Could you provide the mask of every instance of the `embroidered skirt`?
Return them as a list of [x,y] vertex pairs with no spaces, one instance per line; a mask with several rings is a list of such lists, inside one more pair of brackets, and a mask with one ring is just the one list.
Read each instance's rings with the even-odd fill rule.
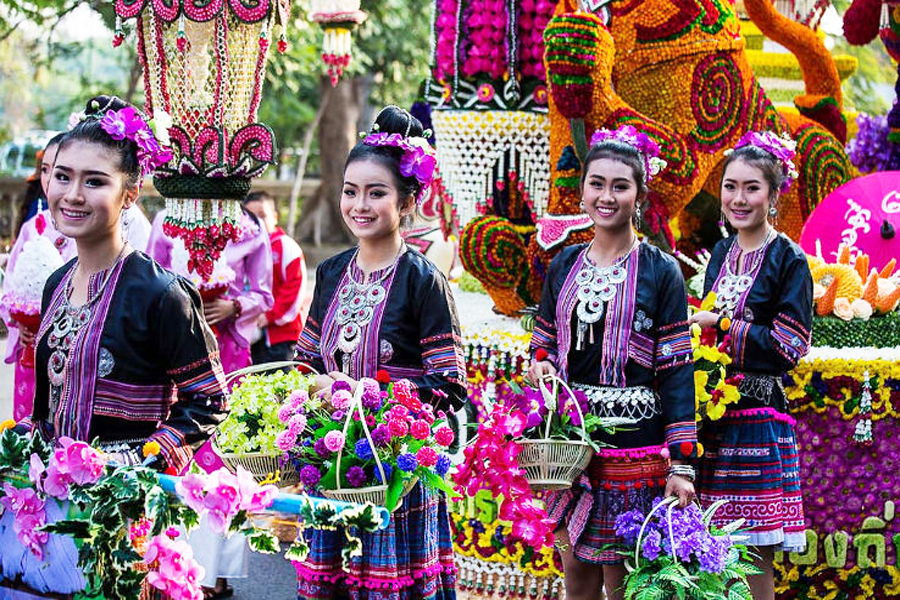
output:
[[402,505],[392,515],[388,528],[369,534],[362,534],[362,556],[353,558],[347,571],[342,570],[341,550],[345,539],[344,531],[323,531],[309,530],[306,534],[311,549],[307,559],[301,563],[294,563],[298,574],[298,598],[313,600],[336,598],[348,598],[352,600],[455,600],[456,569],[454,565],[449,516],[445,495],[427,489],[419,482],[404,499]]
[[588,467],[571,489],[549,494],[546,500],[549,517],[557,522],[557,529],[566,526],[575,557],[584,562],[596,564],[621,564],[625,558],[617,552],[624,549],[623,540],[615,535],[615,519],[622,513],[635,509],[647,512],[652,508],[653,500],[663,495],[665,488],[665,472],[669,462],[660,455],[661,445],[641,448],[604,450],[594,456]]
[[704,508],[723,498],[730,502],[719,509],[714,518],[714,523],[720,526],[741,518],[746,519],[744,530],[749,534],[748,544],[755,546],[776,546],[776,550],[801,551],[805,550],[804,516],[799,475],[799,454],[794,432],[794,419],[770,407],[729,411],[717,422],[704,426],[703,437],[705,451],[701,465],[700,497]]

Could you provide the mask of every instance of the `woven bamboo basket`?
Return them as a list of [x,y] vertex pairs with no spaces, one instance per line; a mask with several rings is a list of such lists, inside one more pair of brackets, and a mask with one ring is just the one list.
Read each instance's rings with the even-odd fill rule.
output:
[[530,486],[537,491],[551,491],[568,489],[589,464],[594,452],[587,440],[587,435],[584,425],[584,416],[577,401],[575,405],[581,419],[581,440],[559,440],[550,438],[550,430],[558,399],[560,385],[574,398],[574,395],[566,383],[556,377],[552,377],[552,391],[545,387],[544,382],[539,382],[538,387],[544,397],[545,405],[549,409],[543,439],[522,439],[516,440],[523,448],[517,458],[518,466],[523,469]]
[[[343,488],[341,482],[342,476],[341,467],[343,452],[343,447],[338,452],[336,460],[336,482],[337,488],[332,490],[321,490],[322,495],[330,499],[355,503],[369,503],[379,506],[386,506],[388,485],[384,484],[359,488]],[[371,447],[375,448],[364,414],[361,400],[364,387],[360,383],[357,387],[344,421],[343,433],[346,439],[347,433],[354,411],[358,412],[363,431]],[[418,481],[417,477],[407,481],[401,492],[400,500],[394,510],[402,506],[402,498],[406,496]],[[381,482],[387,481],[385,471],[378,453],[374,452],[376,467],[381,476]]]
[[[282,460],[284,453],[264,453],[260,452],[240,454],[225,452],[217,444],[214,436],[210,447],[228,469],[235,473],[238,466],[242,467],[252,474],[258,481],[270,478],[277,472],[279,476],[278,487],[294,485],[299,482],[299,473],[293,463],[287,460]],[[242,376],[270,371],[287,367],[294,367],[308,373],[317,373],[308,364],[292,361],[281,361],[254,365],[229,373],[226,377],[226,383],[230,384]]]

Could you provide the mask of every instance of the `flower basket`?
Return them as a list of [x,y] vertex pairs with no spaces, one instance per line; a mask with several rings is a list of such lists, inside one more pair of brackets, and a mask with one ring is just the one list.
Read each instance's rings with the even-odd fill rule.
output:
[[[581,421],[581,440],[560,440],[550,438],[551,424],[555,410],[551,409],[546,419],[543,439],[520,439],[516,441],[523,447],[517,458],[519,467],[524,470],[530,486],[536,491],[547,491],[568,489],[589,464],[594,452],[589,443],[584,424],[585,420],[579,402],[574,402]],[[574,398],[574,394],[565,382],[557,377],[552,377],[552,390],[545,385],[546,380],[538,383],[538,387],[548,407],[555,407],[560,385]]]
[[[336,466],[337,471],[336,484],[336,489],[331,490],[323,489],[321,494],[330,499],[356,503],[371,503],[377,506],[385,506],[387,502],[388,480],[383,464],[377,452],[373,455],[382,484],[360,488],[343,488],[341,483],[342,475],[341,468],[343,453],[343,447],[337,451]],[[362,428],[366,439],[371,447],[375,447],[366,419],[362,404],[363,384],[358,384],[351,403],[347,411],[342,432],[345,439],[355,410],[359,416]],[[402,500],[411,490],[418,481],[418,477],[413,477],[404,484],[400,496],[400,500],[394,510],[402,506]]]
[[[299,482],[299,474],[293,462],[285,458],[285,453],[277,451],[271,452],[257,452],[235,453],[222,450],[218,444],[214,434],[211,445],[212,449],[230,471],[236,472],[238,466],[242,467],[252,474],[258,481],[266,480],[278,471],[279,475],[278,485],[283,487],[293,485]],[[255,365],[231,373],[226,376],[226,382],[230,383],[243,376],[275,370],[287,367],[295,367],[302,372],[316,373],[314,369],[304,363],[292,361],[282,361]]]
[[261,481],[271,477],[274,473],[279,472],[278,486],[290,486],[299,482],[299,473],[291,461],[282,459],[285,454],[257,453],[238,454],[225,452],[220,449],[213,438],[211,446],[215,454],[221,459],[223,464],[232,472],[236,472],[238,466],[242,467],[252,474],[256,480]]

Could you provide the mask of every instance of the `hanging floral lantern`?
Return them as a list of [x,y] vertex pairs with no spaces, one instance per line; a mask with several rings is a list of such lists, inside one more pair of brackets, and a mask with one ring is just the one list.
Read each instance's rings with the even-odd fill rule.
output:
[[319,24],[324,30],[322,61],[328,66],[328,74],[333,86],[337,85],[338,81],[351,59],[351,31],[365,20],[367,14],[360,10],[360,0],[312,0],[311,7],[310,19]]
[[189,269],[208,279],[215,263],[228,241],[238,238],[241,201],[249,191],[251,179],[261,174],[276,158],[275,136],[268,126],[256,122],[271,35],[278,30],[280,52],[286,48],[284,32],[289,12],[289,0],[115,0],[117,19],[114,45],[119,45],[124,37],[122,19],[136,18],[138,56],[142,66],[145,84],[145,111],[152,114],[158,110],[170,114],[173,122],[169,130],[174,158],[169,164],[155,172],[154,185],[166,199],[167,215],[164,227],[167,235],[183,239],[190,254]]

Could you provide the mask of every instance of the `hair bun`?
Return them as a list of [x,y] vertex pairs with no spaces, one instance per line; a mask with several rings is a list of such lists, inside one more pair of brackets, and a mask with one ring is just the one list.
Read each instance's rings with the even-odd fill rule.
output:
[[84,115],[88,117],[93,116],[101,116],[109,110],[119,110],[129,105],[126,102],[115,96],[100,95],[90,99],[87,103],[85,108]]
[[389,105],[381,110],[375,120],[371,132],[376,133],[399,134],[405,137],[422,137],[425,129],[420,121],[406,110],[396,105]]

